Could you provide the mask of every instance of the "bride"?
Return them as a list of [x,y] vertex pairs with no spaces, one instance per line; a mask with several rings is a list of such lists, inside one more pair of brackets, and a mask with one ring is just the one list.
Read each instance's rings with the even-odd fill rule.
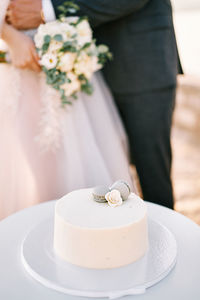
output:
[[130,177],[126,136],[109,91],[104,82],[99,72],[93,78],[94,93],[90,96],[80,94],[78,99],[71,106],[64,109],[60,107],[59,95],[45,84],[45,80],[38,64],[38,59],[34,44],[30,36],[15,29],[4,21],[9,0],[1,0],[0,9],[0,25],[1,37],[8,48],[12,64],[0,64],[0,139],[1,143],[0,152],[0,219],[18,210],[40,202],[58,198],[71,190],[103,184],[110,184],[120,178],[132,183]]

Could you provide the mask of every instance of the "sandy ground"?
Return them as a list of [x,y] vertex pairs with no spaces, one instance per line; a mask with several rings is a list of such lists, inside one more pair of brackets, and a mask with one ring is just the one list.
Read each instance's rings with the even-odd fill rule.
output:
[[199,36],[200,22],[200,0],[172,0],[172,4],[174,9],[174,22],[179,52],[185,75],[184,77],[179,77],[179,86],[177,92],[177,103],[174,116],[174,124],[172,132],[173,160],[173,174],[174,189],[176,198],[176,202],[175,206],[176,210],[184,214],[199,224],[200,224],[200,54],[200,40]]
[[200,225],[200,78],[196,77],[185,76],[179,78],[179,86],[177,92],[177,102],[174,117],[174,121],[172,133],[173,161],[172,175],[174,184],[174,190],[176,199],[175,208],[178,211],[184,214]]
[[171,0],[173,8],[174,16],[173,15],[175,29],[179,52],[181,60],[185,73],[191,75],[200,75],[200,39],[199,35],[200,23],[200,0]]

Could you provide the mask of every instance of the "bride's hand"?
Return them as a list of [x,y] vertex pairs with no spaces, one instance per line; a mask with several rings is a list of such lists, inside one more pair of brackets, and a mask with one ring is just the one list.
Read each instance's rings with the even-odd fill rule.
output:
[[29,69],[38,72],[42,69],[41,68],[39,64],[39,58],[36,51],[35,46],[32,40],[27,36],[19,31],[18,31],[11,26],[5,23],[4,22],[2,33],[2,37],[8,45],[12,64],[16,67],[24,69]]

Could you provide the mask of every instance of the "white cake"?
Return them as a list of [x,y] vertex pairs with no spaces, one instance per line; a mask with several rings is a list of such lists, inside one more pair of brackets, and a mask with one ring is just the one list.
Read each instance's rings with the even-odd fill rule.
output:
[[73,191],[57,201],[55,209],[54,242],[54,250],[58,256],[69,263],[83,267],[100,269],[115,268],[129,264],[141,258],[147,250],[148,246],[147,211],[145,202],[136,195],[131,193],[128,199],[119,206],[115,207],[111,207],[106,203],[99,203],[93,200],[92,189],[83,189],[81,190]]

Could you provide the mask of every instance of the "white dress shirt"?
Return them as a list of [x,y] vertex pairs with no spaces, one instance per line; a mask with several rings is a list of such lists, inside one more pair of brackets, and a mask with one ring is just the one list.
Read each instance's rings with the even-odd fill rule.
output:
[[56,16],[55,13],[51,0],[42,0],[42,5],[44,16],[45,22],[50,22],[56,20]]

